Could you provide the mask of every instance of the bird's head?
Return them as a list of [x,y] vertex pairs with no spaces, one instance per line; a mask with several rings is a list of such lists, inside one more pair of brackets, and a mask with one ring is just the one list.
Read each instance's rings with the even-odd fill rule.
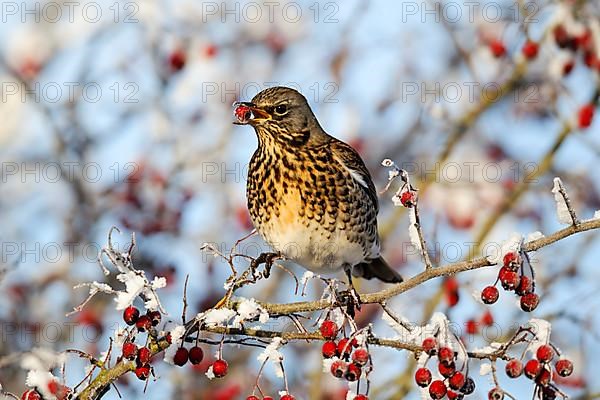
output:
[[322,131],[305,97],[296,90],[286,87],[272,87],[259,92],[250,102],[239,102],[234,104],[235,108],[234,113],[237,119],[236,124],[243,125],[251,125],[255,130],[261,143],[276,143],[284,145],[301,146],[306,144],[309,140],[312,132],[316,134]]

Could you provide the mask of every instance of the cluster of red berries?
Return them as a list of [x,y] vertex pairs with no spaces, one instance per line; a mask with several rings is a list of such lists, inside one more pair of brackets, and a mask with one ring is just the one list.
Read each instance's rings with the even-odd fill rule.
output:
[[[61,384],[56,380],[50,380],[47,384],[46,388],[48,392],[52,394],[56,399],[61,400],[65,400],[69,398],[71,394],[72,390],[68,387]],[[25,392],[21,395],[21,400],[43,400],[41,393],[35,389],[30,389]]]
[[[295,400],[295,397],[292,395],[288,393],[287,393],[280,396],[279,400]],[[262,400],[260,398],[254,395],[251,395],[247,397],[246,400]],[[273,397],[269,396],[265,396],[261,398],[263,400],[274,400]]]
[[456,356],[453,350],[448,347],[439,347],[437,341],[434,337],[427,337],[422,344],[423,351],[431,357],[437,356],[438,362],[438,371],[445,379],[432,381],[432,373],[428,368],[424,367],[418,368],[415,373],[415,380],[418,386],[425,388],[429,387],[429,394],[431,398],[436,400],[441,399],[447,396],[449,400],[460,400],[465,396],[473,393],[475,389],[475,384],[472,378],[467,376],[462,372],[456,370]]
[[[323,357],[329,359],[335,357],[340,357],[332,363],[330,370],[332,375],[337,378],[343,378],[350,382],[358,381],[362,375],[363,369],[370,361],[370,355],[366,347],[360,347],[356,339],[343,338],[336,342],[335,340],[339,332],[339,328],[335,322],[331,320],[324,320],[320,326],[320,331],[323,337],[328,340],[322,345],[322,353]],[[366,395],[359,394],[354,397],[354,400],[369,400]]]
[[[136,361],[135,375],[141,380],[146,380],[150,377],[151,369],[150,362],[153,355],[151,350],[146,346],[139,347],[131,340],[127,340],[122,347],[122,358],[132,361]],[[145,315],[140,315],[139,309],[133,306],[128,306],[123,312],[123,319],[127,325],[134,326],[137,331],[141,333],[146,332],[150,333],[160,322],[162,318],[159,311],[148,311]]]
[[499,299],[499,292],[495,285],[500,282],[503,289],[507,291],[512,291],[520,297],[520,306],[523,311],[530,312],[536,309],[539,303],[539,297],[535,292],[535,283],[532,278],[526,276],[523,272],[523,258],[516,252],[508,252],[503,258],[503,266],[500,270],[496,281],[494,285],[485,287],[481,294],[482,301],[486,304],[493,304]]
[[[541,345],[536,352],[536,357],[527,361],[524,365],[520,359],[513,358],[508,361],[505,367],[506,374],[511,378],[517,378],[524,374],[528,378],[534,381],[544,400],[553,400],[557,394],[555,388],[551,385],[552,379],[552,369],[551,362],[555,359],[556,353],[553,347],[549,345]],[[573,371],[573,364],[569,359],[561,358],[554,363],[554,368],[557,374],[562,377],[567,377],[571,375]],[[504,397],[498,397],[499,400]]]

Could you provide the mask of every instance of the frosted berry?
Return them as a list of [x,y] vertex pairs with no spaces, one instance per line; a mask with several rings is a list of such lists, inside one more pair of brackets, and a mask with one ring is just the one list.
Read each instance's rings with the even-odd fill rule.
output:
[[161,315],[159,311],[151,311],[147,313],[147,315],[151,322],[152,326],[156,326],[160,323],[161,319]]
[[253,395],[251,395],[247,397],[246,400],[260,400],[257,396]]
[[21,395],[21,400],[42,400],[42,398],[40,394],[34,389],[31,389],[23,393],[22,397]]
[[496,387],[495,387],[488,392],[488,400],[503,400],[504,398],[504,393],[500,388]]
[[352,354],[352,361],[357,364],[361,366],[362,366],[366,365],[369,359],[369,354],[366,348],[360,348],[355,350]]
[[517,378],[522,375],[523,371],[523,365],[521,361],[517,359],[513,358],[506,363],[505,370],[506,374],[511,378]]
[[430,371],[426,368],[423,367],[416,370],[415,375],[415,380],[418,386],[422,387],[426,387],[430,384],[432,379],[432,375]]
[[530,312],[536,309],[539,303],[539,297],[537,294],[533,293],[527,293],[521,297],[520,302],[521,308],[523,311]]
[[295,397],[289,394],[285,394],[280,397],[280,400],[295,400]]
[[194,346],[189,350],[188,355],[189,360],[193,365],[197,365],[198,364],[202,361],[204,356],[202,348],[198,346]]
[[521,276],[520,281],[515,291],[516,294],[522,296],[528,293],[533,292],[533,283],[531,279],[529,277],[525,276]]
[[341,378],[344,376],[347,367],[345,362],[341,360],[337,360],[332,363],[330,370],[333,376],[337,378]]
[[537,349],[536,353],[536,357],[540,362],[545,363],[550,362],[554,357],[554,351],[552,347],[548,345],[542,345]]
[[542,368],[540,372],[535,379],[535,382],[539,385],[543,386],[547,386],[551,383],[552,375],[551,370],[545,369],[547,368]]
[[503,288],[508,291],[514,290],[518,285],[520,281],[518,274],[507,267],[502,267],[499,272],[498,277],[500,281]]
[[423,351],[429,355],[434,355],[437,347],[437,343],[436,339],[432,337],[429,337],[424,339],[422,343]]
[[579,109],[578,116],[578,124],[579,128],[587,128],[591,125],[594,115],[595,110],[593,104],[588,104],[583,106]]
[[352,350],[352,344],[349,340],[348,338],[342,338],[338,343],[337,347],[337,351],[340,356],[344,356],[345,357],[349,356]]
[[490,40],[489,47],[494,57],[497,58],[503,57],[506,53],[506,48],[502,41],[495,39],[491,41]]
[[123,312],[123,318],[127,325],[134,325],[138,319],[140,314],[139,310],[136,307],[132,306],[128,306]]
[[147,364],[146,364],[138,366],[135,370],[135,375],[141,380],[147,380],[150,374],[150,366]]
[[433,381],[429,387],[429,393],[431,398],[434,399],[441,399],[445,396],[447,392],[447,388],[444,382],[440,380],[435,380],[437,381]]
[[150,349],[147,347],[142,347],[138,350],[137,355],[137,360],[139,364],[148,364],[152,356]]
[[451,376],[455,373],[455,363],[451,362],[448,364],[441,362],[439,363],[438,364],[438,370],[443,377],[447,378]]
[[504,255],[503,260],[503,265],[508,268],[514,271],[515,271],[520,264],[521,263],[521,259],[518,253],[516,252],[509,252]]
[[213,373],[217,378],[221,378],[227,375],[228,369],[228,364],[225,360],[221,359],[215,360],[212,366]]
[[495,303],[498,299],[499,295],[499,293],[498,289],[494,286],[488,286],[483,289],[481,296],[482,301],[486,304],[491,304]]
[[448,390],[447,392],[447,396],[449,400],[462,400],[464,399],[464,395],[462,393],[453,391],[452,390]]
[[559,359],[556,363],[555,365],[556,373],[562,377],[567,377],[571,375],[573,371],[573,364],[570,360],[566,359]]
[[401,194],[401,198],[400,199],[401,203],[404,207],[411,208],[415,205],[416,201],[416,194],[415,192],[411,190],[407,190]]
[[369,400],[368,397],[368,396],[361,394],[357,395],[352,399],[355,400]]
[[324,358],[330,358],[336,355],[337,353],[337,344],[332,341],[328,341],[323,344],[322,349],[322,354]]
[[138,318],[138,319],[135,324],[139,332],[143,332],[147,330],[149,330],[152,325],[152,323],[150,319],[147,315],[143,315]]
[[448,365],[452,364],[454,357],[454,351],[451,349],[447,347],[443,347],[439,349],[438,354],[438,358],[440,362],[445,364]]
[[524,45],[523,44],[522,52],[525,57],[530,60],[535,58],[538,54],[539,48],[539,44],[533,41],[529,40],[528,39]]
[[353,363],[349,363],[351,364],[348,364],[344,376],[346,380],[352,382],[356,381],[360,378],[361,374],[361,367]]
[[467,377],[463,386],[460,390],[460,392],[466,395],[470,395],[471,394],[475,391],[475,384],[474,380],[470,377]]
[[176,351],[176,352],[173,358],[174,364],[178,366],[182,366],[186,364],[189,358],[189,353],[187,349],[183,347],[179,347]]
[[448,382],[450,388],[455,390],[459,390],[464,386],[465,382],[465,377],[463,373],[459,371],[455,373],[455,374],[451,376]]
[[131,342],[125,342],[122,347],[122,353],[123,357],[129,360],[134,360],[136,357],[138,350],[138,349],[135,343]]
[[541,363],[537,360],[533,359],[534,360],[530,360],[525,364],[524,371],[525,376],[529,378],[530,379],[535,379],[537,375],[541,372],[542,368],[542,367]]
[[320,327],[320,331],[323,337],[330,340],[335,338],[337,334],[338,330],[337,324],[333,321],[329,320],[324,320]]

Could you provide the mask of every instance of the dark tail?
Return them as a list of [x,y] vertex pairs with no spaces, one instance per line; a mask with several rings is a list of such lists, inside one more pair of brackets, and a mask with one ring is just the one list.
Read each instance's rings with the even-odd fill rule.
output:
[[366,279],[376,278],[387,283],[400,283],[404,280],[396,271],[392,269],[382,257],[369,260],[354,267],[355,274]]

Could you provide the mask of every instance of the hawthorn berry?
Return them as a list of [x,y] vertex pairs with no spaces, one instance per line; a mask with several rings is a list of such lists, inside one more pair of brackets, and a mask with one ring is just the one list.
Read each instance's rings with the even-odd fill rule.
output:
[[155,310],[156,311],[149,311],[147,314],[151,322],[152,326],[156,326],[160,323],[161,319],[161,315],[160,312]]
[[440,362],[446,365],[448,365],[452,364],[454,357],[454,351],[448,347],[443,347],[439,349],[438,354],[438,358]]
[[337,353],[337,344],[333,341],[328,341],[323,344],[322,349],[322,354],[324,358],[330,358],[336,355]]
[[475,384],[474,380],[470,377],[467,377],[463,386],[460,390],[460,392],[466,395],[470,395],[471,394],[475,391]]
[[488,400],[503,400],[504,398],[504,393],[499,387],[495,387],[488,392]]
[[430,384],[432,379],[432,375],[430,371],[426,368],[422,367],[422,368],[417,369],[415,373],[415,380],[418,386],[422,387],[426,387]]
[[547,386],[551,383],[552,375],[551,370],[544,368],[542,368],[540,372],[535,379],[535,382],[539,385],[543,386]]
[[227,375],[228,369],[228,364],[225,360],[221,359],[216,359],[212,365],[213,374],[218,378],[221,378]]
[[353,399],[354,400],[369,400],[367,395],[362,394],[358,394],[360,395],[356,395]]
[[178,71],[182,69],[185,65],[186,61],[186,55],[184,51],[180,49],[178,49],[174,51],[169,55],[169,59],[168,61],[169,65],[173,71]]
[[147,347],[142,347],[138,349],[137,356],[137,361],[141,364],[148,364],[152,356],[150,349]]
[[520,305],[522,310],[528,312],[530,312],[536,309],[539,303],[539,297],[537,294],[533,293],[528,293],[524,295],[523,295],[520,300]]
[[461,393],[450,390],[447,391],[447,396],[449,400],[460,400],[464,399],[464,395]]
[[128,306],[123,312],[123,318],[127,325],[134,325],[137,321],[140,315],[140,311],[137,308],[133,306]]
[[22,400],[42,400],[42,398],[40,394],[34,389],[30,389],[28,390],[22,394],[21,399]]
[[176,352],[173,358],[174,364],[178,366],[182,366],[186,364],[189,358],[189,353],[187,349],[183,347],[179,347],[176,351]]
[[494,318],[490,311],[488,310],[482,315],[481,319],[481,323],[485,326],[492,326],[494,323]]
[[193,365],[197,365],[198,364],[202,361],[204,356],[202,348],[198,346],[194,346],[189,350],[188,355],[189,360]]
[[324,320],[320,327],[320,331],[323,337],[330,340],[335,338],[337,334],[338,330],[337,324],[334,321],[330,320]]
[[270,396],[266,396],[261,400],[275,400]]
[[495,39],[491,41],[490,40],[489,47],[494,57],[497,58],[503,57],[506,53],[506,48],[503,42],[497,39]]
[[136,357],[138,350],[138,349],[135,343],[131,342],[125,342],[122,347],[122,353],[123,357],[129,360],[134,360]]
[[553,33],[553,35],[556,43],[559,48],[566,48],[570,46],[572,46],[572,41],[566,29],[563,25],[558,25],[554,28]]
[[456,363],[452,362],[448,364],[441,362],[439,363],[438,364],[438,370],[443,377],[447,378],[451,376],[455,373],[455,364]]
[[415,192],[411,190],[407,190],[401,194],[401,198],[400,200],[402,205],[407,208],[412,208],[416,203],[416,194]]
[[429,393],[431,398],[434,399],[441,399],[445,396],[447,392],[447,388],[445,384],[442,380],[435,380],[437,381],[433,381],[429,387]]
[[578,124],[579,128],[588,128],[591,124],[595,113],[595,109],[593,104],[588,104],[581,107],[578,112]]
[[150,366],[147,364],[146,364],[138,366],[135,370],[135,375],[141,380],[147,380],[150,374]]
[[520,281],[518,285],[515,289],[515,293],[520,296],[522,296],[528,293],[533,292],[533,284],[532,280],[528,277],[524,275],[520,277]]
[[477,334],[478,330],[478,326],[477,322],[473,319],[471,318],[465,323],[466,331],[467,334],[472,335]]
[[523,365],[521,361],[515,358],[513,358],[506,363],[505,370],[506,374],[511,378],[517,378],[522,375],[523,371]]
[[352,361],[357,364],[361,366],[362,366],[366,365],[369,359],[369,354],[366,348],[360,348],[355,350],[352,354]]
[[352,382],[356,381],[360,378],[361,374],[361,367],[354,363],[350,363],[349,365],[348,363],[344,376],[347,381]]
[[515,289],[518,285],[520,281],[518,274],[507,267],[502,267],[499,272],[498,277],[504,290],[510,291]]
[[343,377],[347,367],[345,362],[341,360],[337,360],[332,363],[332,364],[330,368],[331,374],[337,378],[341,378]]
[[573,60],[567,60],[563,66],[563,75],[565,75],[565,76],[570,74],[575,66],[575,61]]
[[465,377],[463,373],[459,371],[457,372],[451,376],[448,382],[450,388],[455,390],[459,390],[464,386],[465,382]]
[[522,48],[522,52],[525,57],[530,60],[535,58],[538,54],[539,48],[539,44],[531,40],[527,40],[523,46]]
[[498,289],[494,286],[488,286],[483,289],[481,296],[482,301],[486,304],[491,304],[495,303],[498,299],[499,295],[499,293]]
[[143,332],[147,330],[149,330],[152,325],[152,323],[150,319],[147,315],[141,315],[137,320],[135,324],[139,332]]
[[539,346],[536,352],[536,357],[540,362],[545,363],[550,362],[554,357],[554,352],[553,348],[549,345],[542,345],[540,346]]
[[560,359],[556,362],[555,367],[557,374],[562,377],[567,377],[571,375],[573,371],[573,364],[570,360],[566,359]]
[[531,379],[535,379],[542,369],[542,365],[541,364],[538,360],[534,359],[531,360],[530,360],[525,364],[524,371],[525,376]]
[[247,400],[260,400],[257,396],[253,395],[249,395],[246,399]]
[[514,271],[516,270],[519,265],[520,265],[521,261],[519,254],[516,252],[509,252],[504,255],[503,260],[503,265],[508,268]]
[[295,397],[289,394],[285,394],[280,397],[280,400],[295,400]]
[[432,337],[429,337],[424,339],[422,343],[423,351],[429,355],[431,356],[431,355],[435,354],[435,352],[437,347],[437,343],[436,339]]

